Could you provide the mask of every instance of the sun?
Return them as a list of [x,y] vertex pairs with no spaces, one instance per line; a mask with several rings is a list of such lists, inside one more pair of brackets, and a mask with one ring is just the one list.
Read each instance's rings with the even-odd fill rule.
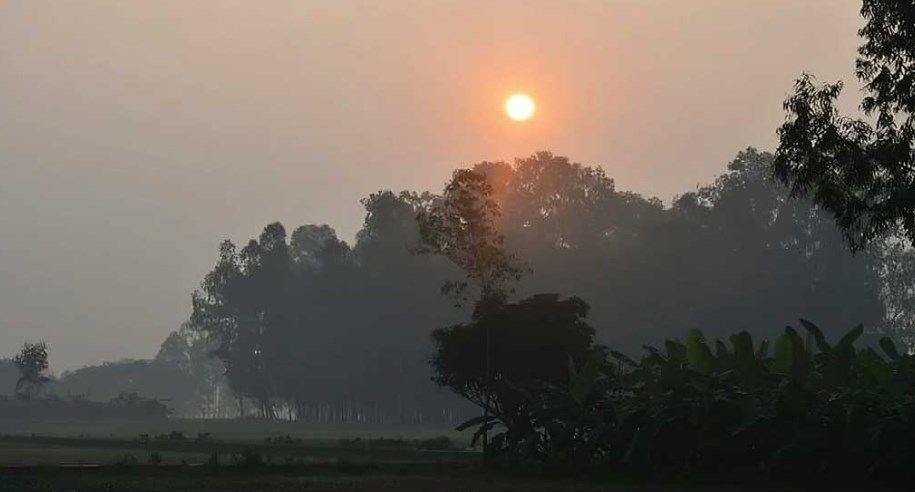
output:
[[535,103],[530,97],[524,94],[514,94],[507,99],[505,106],[505,111],[510,118],[516,121],[523,121],[528,119],[535,113]]

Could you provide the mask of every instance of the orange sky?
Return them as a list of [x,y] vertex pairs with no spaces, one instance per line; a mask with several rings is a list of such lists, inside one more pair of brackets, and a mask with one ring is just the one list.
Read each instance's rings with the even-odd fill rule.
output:
[[[349,241],[363,220],[358,200],[376,189],[439,189],[454,167],[550,150],[590,165],[602,165],[621,187],[665,199],[712,179],[738,150],[750,145],[770,150],[782,116],[781,103],[797,74],[809,70],[824,80],[852,79],[859,4],[854,0],[430,1],[312,1],[158,0],[153,2],[0,0],[0,231],[0,356],[10,355],[24,339],[46,338],[57,370],[119,357],[151,357],[162,338],[189,314],[189,295],[214,262],[221,238],[247,239],[269,221],[280,220],[290,227],[309,222],[329,223]],[[504,97],[521,90],[538,101],[537,116],[523,124],[511,122],[503,113]]]

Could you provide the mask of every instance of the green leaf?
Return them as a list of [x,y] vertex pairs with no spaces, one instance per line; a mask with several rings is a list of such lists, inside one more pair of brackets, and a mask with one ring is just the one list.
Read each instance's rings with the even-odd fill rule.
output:
[[471,441],[471,447],[475,446],[478,440],[486,433],[494,427],[495,423],[494,422],[490,422],[480,426],[474,434]]
[[760,345],[758,349],[756,354],[756,358],[760,361],[764,360],[768,357],[769,351],[769,340],[763,340]]
[[832,352],[832,349],[826,340],[822,332],[815,324],[805,319],[800,319],[801,323],[805,328],[813,337],[820,352],[828,354]]
[[794,349],[792,339],[787,333],[777,338],[775,344],[775,356],[773,364],[773,368],[776,372],[787,375],[791,374],[794,358],[793,351]]
[[497,419],[495,417],[490,415],[488,416],[480,416],[472,418],[457,426],[454,430],[462,431],[474,426],[481,424],[485,422],[491,422]]
[[691,369],[698,372],[706,374],[711,373],[713,368],[714,359],[707,345],[703,334],[700,330],[694,329],[689,331],[687,339],[686,350],[687,366]]
[[731,335],[730,340],[734,350],[735,359],[740,363],[755,359],[755,355],[753,349],[753,343],[751,335],[745,331],[741,331],[740,333]]
[[891,385],[893,381],[893,374],[892,370],[886,362],[875,352],[870,347],[860,353],[859,359],[863,364],[868,374],[872,377],[882,386],[887,387]]
[[891,360],[898,361],[902,358],[898,352],[892,339],[888,337],[882,337],[879,342],[881,347],[884,352]]
[[776,340],[774,368],[777,372],[784,374],[789,375],[796,380],[802,379],[806,377],[809,369],[809,357],[807,352],[804,348],[804,343],[797,332],[792,327],[788,326],[785,329],[785,333]]
[[669,340],[665,340],[665,347],[667,351],[667,356],[668,360],[675,362],[682,362],[686,357],[686,349],[683,344],[676,340]]
[[840,340],[836,346],[836,349],[840,349],[845,350],[849,348],[853,348],[854,343],[863,333],[864,329],[863,325],[858,325],[843,336]]
[[720,363],[728,359],[730,355],[726,345],[720,340],[716,340],[715,347],[716,345],[716,356],[719,360]]
[[610,353],[613,357],[627,365],[631,367],[635,367],[638,365],[634,360],[622,353],[617,351],[611,350]]

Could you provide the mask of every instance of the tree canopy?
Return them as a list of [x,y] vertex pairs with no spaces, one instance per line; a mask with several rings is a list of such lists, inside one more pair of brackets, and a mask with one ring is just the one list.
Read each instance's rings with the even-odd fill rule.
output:
[[915,243],[915,3],[911,0],[864,0],[861,12],[866,24],[858,32],[865,39],[856,62],[856,75],[865,88],[860,107],[872,121],[841,115],[835,105],[843,86],[842,81],[817,87],[812,76],[804,75],[795,83],[795,93],[784,102],[788,120],[778,129],[779,145],[773,165],[774,175],[791,186],[794,195],[811,197],[816,204],[833,213],[837,224],[853,249],[860,249],[869,242],[886,234],[899,232]]
[[45,373],[49,366],[48,359],[48,347],[46,343],[42,341],[37,343],[32,343],[28,342],[24,343],[20,351],[13,359],[14,362],[19,371],[20,376],[16,383],[15,388],[16,395],[25,399],[30,399],[40,392],[43,386],[51,380]]
[[[795,198],[769,174],[773,155],[749,149],[739,153],[715,181],[682,194],[670,205],[619,189],[601,168],[582,165],[545,151],[508,162],[483,162],[456,173],[440,194],[380,191],[364,199],[365,222],[351,247],[326,224],[298,226],[289,237],[281,224],[272,224],[242,249],[227,240],[219,249],[218,261],[195,295],[190,327],[219,359],[231,390],[261,415],[305,420],[351,422],[459,422],[470,409],[430,383],[428,360],[433,350],[432,330],[468,322],[471,305],[455,310],[452,299],[440,295],[441,285],[458,280],[469,282],[465,297],[471,301],[487,285],[498,286],[510,304],[546,291],[578,297],[591,306],[586,321],[594,330],[594,342],[632,353],[643,344],[678,335],[685,328],[701,328],[711,336],[723,336],[739,328],[757,334],[804,316],[831,328],[863,323],[874,330],[888,327],[891,316],[901,333],[908,330],[912,281],[902,274],[914,264],[911,254],[877,242],[857,256],[850,253],[830,216],[811,201]],[[486,262],[476,262],[478,251],[491,252]],[[494,276],[493,265],[510,267]],[[419,244],[432,254],[415,254]],[[516,283],[514,274],[527,273]]]

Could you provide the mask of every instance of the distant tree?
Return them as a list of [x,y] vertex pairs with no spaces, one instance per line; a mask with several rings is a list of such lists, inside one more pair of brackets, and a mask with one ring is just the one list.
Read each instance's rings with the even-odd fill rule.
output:
[[348,245],[337,238],[336,233],[332,227],[326,225],[307,225],[301,226],[294,230],[290,239],[290,253],[294,262],[300,266],[312,268],[331,265],[344,261],[350,254]]
[[[229,241],[222,245],[217,263],[195,295],[191,338],[178,335],[163,346],[162,359],[186,365],[194,352],[216,355],[215,370],[222,371],[240,405],[259,408],[259,415],[323,423],[361,422],[410,424],[457,423],[476,409],[429,382],[430,327],[452,326],[468,317],[472,322],[508,303],[513,290],[522,299],[539,292],[571,292],[592,304],[587,322],[598,329],[598,341],[627,351],[682,332],[683,328],[701,328],[713,336],[743,329],[756,332],[794,321],[800,312],[833,328],[853,325],[880,326],[883,306],[891,298],[882,281],[896,275],[893,304],[909,313],[904,268],[881,250],[850,254],[830,215],[806,200],[794,200],[770,172],[772,154],[749,149],[738,154],[718,179],[680,197],[668,208],[658,200],[619,190],[600,168],[586,166],[545,151],[507,163],[486,161],[456,173],[443,194],[379,191],[364,199],[365,220],[351,249],[328,225],[306,225],[294,229],[288,241],[280,224],[272,224],[240,251]],[[439,295],[444,284],[464,307],[452,310],[453,297]],[[485,353],[476,353],[470,362],[485,372]],[[893,314],[900,327],[914,318]],[[479,303],[485,297],[498,302]]]
[[[225,370],[220,360],[212,355],[216,347],[201,333],[195,330],[190,323],[184,323],[179,329],[171,333],[161,345],[156,357],[151,362],[151,366],[178,369],[188,377],[172,378],[172,384],[176,391],[168,395],[171,404],[183,415],[210,417],[224,415],[225,399],[229,394],[224,375]],[[191,382],[193,394],[189,398],[181,388]],[[137,390],[144,395],[153,394],[148,387],[141,387]]]
[[162,343],[158,352],[155,358],[156,361],[176,367],[186,372],[191,373],[190,346],[190,342],[186,336],[179,330],[171,332]]
[[220,249],[220,258],[215,269],[205,278],[201,291],[194,293],[192,323],[194,327],[207,335],[216,345],[215,353],[224,364],[230,386],[240,398],[239,403],[241,408],[245,396],[258,402],[262,415],[273,416],[271,399],[275,396],[276,390],[271,372],[281,364],[283,351],[290,348],[284,346],[282,337],[274,336],[288,330],[295,319],[290,306],[293,302],[292,261],[284,227],[277,222],[266,226],[257,240],[252,240],[238,253],[231,241],[225,241]]
[[202,382],[193,375],[172,362],[163,359],[143,360],[133,360],[128,359],[89,366],[65,372],[55,379],[47,388],[46,392],[59,397],[73,397],[95,402],[106,402],[116,398],[122,393],[134,393],[145,398],[161,399],[167,401],[177,414],[187,417],[200,417],[203,392]]
[[26,399],[30,399],[37,394],[46,383],[50,382],[50,378],[43,373],[49,368],[48,359],[48,347],[44,341],[36,343],[24,343],[21,350],[13,359],[20,373],[20,377],[17,382],[15,388],[17,396]]
[[861,13],[866,22],[859,33],[866,41],[859,49],[856,74],[864,86],[865,96],[860,104],[864,112],[875,119],[874,123],[840,115],[834,104],[842,89],[842,82],[817,87],[811,75],[804,75],[795,83],[795,93],[784,102],[788,120],[778,129],[779,145],[773,165],[774,174],[798,196],[810,196],[816,204],[831,212],[850,246],[858,251],[871,241],[888,233],[899,232],[915,243],[915,0],[864,0]]
[[881,286],[880,296],[885,310],[884,332],[898,341],[912,353],[915,353],[915,249],[899,240],[887,239],[880,246],[879,264],[880,268]]

